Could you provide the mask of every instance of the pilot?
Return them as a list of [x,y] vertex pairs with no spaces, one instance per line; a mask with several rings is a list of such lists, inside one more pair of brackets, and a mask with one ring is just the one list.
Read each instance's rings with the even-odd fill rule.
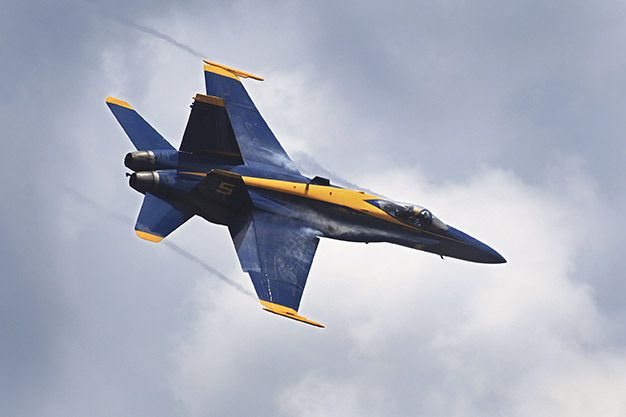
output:
[[415,206],[407,207],[404,212],[405,216],[403,216],[405,220],[408,223],[421,228],[426,228],[431,226],[433,222],[433,217],[432,213],[428,210]]
[[423,209],[419,212],[418,216],[420,220],[420,223],[425,226],[429,226],[431,225],[433,221],[433,217],[431,212],[427,209]]
[[418,211],[414,207],[410,206],[401,206],[397,217],[402,221],[408,224],[415,225],[418,223]]
[[432,226],[434,217],[430,211],[426,209],[422,208],[418,206],[407,205],[399,206],[396,216],[397,218],[405,223],[421,228],[427,228]]

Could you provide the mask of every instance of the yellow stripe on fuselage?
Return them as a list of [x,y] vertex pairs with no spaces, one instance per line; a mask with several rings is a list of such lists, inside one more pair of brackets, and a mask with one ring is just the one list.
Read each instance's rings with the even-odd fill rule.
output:
[[242,179],[247,186],[269,190],[324,202],[349,208],[380,218],[384,220],[405,226],[407,226],[377,207],[367,202],[366,200],[372,200],[381,199],[381,197],[369,194],[361,191],[311,184],[269,179],[243,176]]
[[[352,209],[392,223],[400,225],[408,229],[422,233],[453,241],[457,240],[434,232],[422,229],[406,224],[395,218],[376,206],[367,202],[367,200],[385,200],[384,198],[361,191],[327,186],[262,178],[254,177],[240,176],[246,186],[274,191],[280,193],[292,195],[324,202]],[[197,176],[206,177],[207,173],[200,172],[180,171],[180,173]],[[214,170],[215,172],[220,171],[221,175],[230,176],[238,176],[240,175],[229,171],[218,170]]]

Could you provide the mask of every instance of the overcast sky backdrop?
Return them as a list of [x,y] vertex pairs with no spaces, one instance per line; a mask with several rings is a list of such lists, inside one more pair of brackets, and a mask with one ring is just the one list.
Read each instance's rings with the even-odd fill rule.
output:
[[[8,416],[529,416],[625,416],[626,412],[626,280],[624,272],[626,192],[626,6],[624,2],[533,1],[353,2],[229,2],[113,1],[2,1],[0,16],[0,120],[3,144],[0,257],[0,414]],[[322,240],[301,305],[301,313],[329,326],[322,330],[263,313],[255,300],[165,244],[156,245],[137,239],[132,228],[142,197],[127,186],[122,159],[132,146],[104,103],[107,94],[125,99],[177,146],[187,121],[192,95],[203,90],[202,56],[266,77],[266,82],[245,81],[245,85],[285,149],[311,171],[317,162],[332,174],[393,198],[423,204],[443,219],[493,246],[509,260],[506,265],[476,265],[383,244],[362,245]],[[227,229],[193,218],[168,239],[251,292],[250,279],[241,271]]]

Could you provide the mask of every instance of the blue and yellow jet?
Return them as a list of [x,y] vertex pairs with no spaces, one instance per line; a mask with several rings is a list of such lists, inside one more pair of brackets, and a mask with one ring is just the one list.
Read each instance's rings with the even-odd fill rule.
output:
[[106,102],[137,150],[125,156],[124,165],[134,172],[129,179],[130,186],[145,195],[135,228],[137,236],[151,242],[159,242],[194,215],[228,227],[243,270],[249,274],[264,310],[319,327],[323,325],[298,314],[301,298],[320,237],[356,242],[388,242],[436,254],[481,263],[502,263],[506,260],[489,246],[444,223],[424,207],[394,201],[362,191],[342,188],[321,177],[308,178],[302,175],[274,136],[244,88],[241,78],[263,79],[252,74],[205,60],[204,71],[207,95],[195,95],[179,151],[171,145],[126,102],[112,97],[107,97]]

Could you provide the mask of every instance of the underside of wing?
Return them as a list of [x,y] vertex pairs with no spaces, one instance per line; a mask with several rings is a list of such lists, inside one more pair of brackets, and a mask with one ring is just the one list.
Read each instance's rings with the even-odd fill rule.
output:
[[280,170],[292,173],[299,174],[298,170],[278,141],[264,120],[249,96],[239,78],[241,77],[261,79],[248,73],[205,61],[204,71],[207,95],[221,98],[223,100],[238,147],[246,164],[258,164],[273,167]]
[[319,240],[314,231],[297,221],[254,209],[249,213],[241,216],[229,227],[243,270],[249,273],[264,310],[319,327],[324,327],[319,323],[308,319],[297,313],[309,272]]

